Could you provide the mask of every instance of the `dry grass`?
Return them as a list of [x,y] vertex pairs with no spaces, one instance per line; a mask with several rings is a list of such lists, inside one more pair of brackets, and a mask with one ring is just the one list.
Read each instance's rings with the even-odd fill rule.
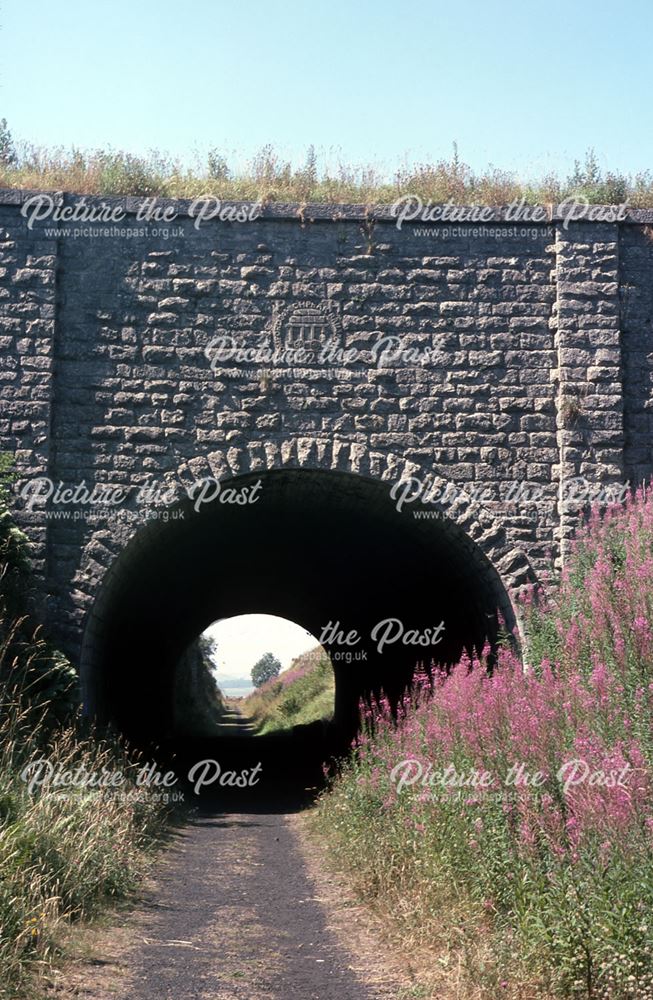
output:
[[[0,970],[0,997],[26,996],[58,956],[62,929],[97,912],[106,901],[128,897],[143,875],[151,848],[163,827],[168,810],[145,790],[136,788],[135,779],[139,761],[117,742],[83,732],[74,715],[77,687],[75,674],[70,664],[42,638],[40,628],[24,613],[31,587],[27,539],[12,523],[0,474]],[[88,775],[100,775],[104,769],[124,775],[124,784],[112,794],[79,781],[75,788],[40,784],[30,789],[25,770],[41,761],[42,774],[74,773],[83,767]]]
[[[4,693],[0,694],[0,962],[3,971],[0,998],[26,991],[57,955],[61,927],[92,915],[109,900],[124,898],[132,892],[146,869],[149,852],[163,826],[167,809],[148,794],[135,789],[136,760],[117,744],[79,735],[73,726],[51,730],[46,747],[43,742],[43,732],[33,714]],[[45,758],[53,768],[72,772],[83,766],[89,773],[100,774],[104,768],[125,774],[125,783],[116,795],[81,787],[55,790],[46,786],[30,792],[21,772],[30,764]]]
[[[339,921],[341,937],[360,955],[364,964],[370,947],[383,956],[382,967],[404,984],[397,1000],[415,997],[430,1000],[545,1000],[552,996],[547,985],[519,960],[517,946],[512,947],[506,938],[504,954],[497,952],[497,939],[492,927],[478,916],[478,907],[461,893],[449,890],[436,899],[432,882],[421,879],[407,869],[401,874],[396,865],[385,873],[383,866],[378,867],[376,877],[370,877],[371,856],[361,857],[355,847],[350,851],[330,816],[326,823],[323,801],[320,807],[299,819],[299,831],[306,845],[305,857],[313,875],[329,888],[335,905],[345,908]],[[358,933],[352,931],[351,913],[358,928]]]
[[426,163],[417,163],[389,171],[373,165],[321,164],[310,146],[304,164],[297,166],[283,159],[270,145],[263,148],[242,170],[233,170],[217,149],[190,167],[167,154],[155,151],[145,156],[110,150],[50,149],[15,143],[0,121],[0,187],[106,195],[157,196],[175,198],[193,198],[209,193],[222,199],[266,202],[390,204],[402,195],[413,194],[433,203],[504,205],[523,198],[530,204],[557,203],[574,194],[586,197],[590,203],[620,204],[627,198],[632,206],[653,206],[653,176],[649,173],[630,175],[601,170],[591,149],[568,177],[549,175],[530,181],[511,171],[490,167],[478,172],[461,160],[454,144],[453,156]]

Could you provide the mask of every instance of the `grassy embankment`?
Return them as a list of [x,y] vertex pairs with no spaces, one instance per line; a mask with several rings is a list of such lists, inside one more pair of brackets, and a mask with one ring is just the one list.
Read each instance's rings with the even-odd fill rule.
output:
[[279,678],[269,681],[246,697],[234,702],[244,715],[252,719],[259,735],[317,721],[329,719],[333,713],[335,684],[332,664],[320,646],[297,657],[289,669],[281,674]]
[[[94,915],[106,902],[128,896],[143,876],[152,848],[163,829],[168,809],[135,784],[137,761],[118,743],[103,741],[83,732],[77,720],[77,677],[67,660],[44,640],[29,613],[30,587],[27,540],[13,524],[6,503],[6,494],[0,487],[0,970],[0,998],[31,994],[60,952],[61,933],[69,923]],[[22,775],[26,766],[45,759],[52,774],[84,768],[88,774],[99,774],[105,769],[123,774],[125,780],[118,794],[108,795],[92,788],[39,785],[30,790]]]
[[592,204],[622,204],[627,198],[632,206],[653,205],[653,175],[648,172],[632,176],[601,169],[591,149],[568,177],[548,175],[533,179],[521,178],[513,172],[492,167],[476,172],[459,157],[456,146],[450,158],[389,169],[373,165],[354,166],[343,162],[321,163],[312,146],[308,150],[304,164],[295,167],[270,146],[266,146],[243,168],[235,171],[218,148],[189,165],[159,151],[141,157],[124,151],[45,148],[14,140],[6,124],[0,121],[0,187],[106,195],[129,195],[145,197],[195,198],[209,193],[221,199],[272,202],[390,204],[405,193],[419,196],[424,202],[487,205],[506,205],[523,197],[528,204],[555,204],[573,196],[585,197]]
[[[595,1000],[651,1000],[653,989],[653,495],[649,492],[583,527],[570,565],[547,605],[540,594],[528,594],[524,602],[529,672],[507,648],[490,677],[481,658],[463,662],[449,675],[419,676],[396,721],[385,702],[370,706],[356,750],[321,801],[314,823],[360,894],[378,909],[401,943],[408,960],[421,970],[421,995],[487,998],[591,997]],[[472,775],[486,772],[492,779],[485,789]]]

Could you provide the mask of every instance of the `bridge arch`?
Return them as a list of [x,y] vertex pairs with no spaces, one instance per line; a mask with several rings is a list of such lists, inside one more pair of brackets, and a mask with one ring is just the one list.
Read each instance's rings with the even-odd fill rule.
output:
[[[96,534],[87,547],[85,583],[94,596],[85,622],[81,661],[83,693],[88,713],[113,722],[133,739],[169,738],[171,677],[184,647],[215,618],[251,612],[279,614],[319,635],[328,622],[339,622],[343,631],[357,630],[366,663],[336,662],[336,721],[350,728],[360,695],[382,688],[398,695],[408,681],[417,659],[432,655],[452,661],[466,648],[496,633],[495,609],[515,626],[513,599],[518,588],[534,577],[524,552],[508,546],[505,533],[486,508],[463,498],[441,510],[439,518],[416,520],[411,511],[397,512],[389,485],[405,475],[426,475],[425,467],[391,454],[374,454],[354,444],[310,439],[285,441],[244,451],[224,450],[181,463],[176,478],[185,488],[207,477],[219,478],[225,489],[248,490],[261,483],[255,505],[209,503],[197,510],[186,497],[175,508],[180,517],[153,520],[134,531],[129,539],[107,529]],[[434,649],[394,644],[379,655],[370,639],[373,625],[392,616],[419,631],[445,620],[444,640]]]

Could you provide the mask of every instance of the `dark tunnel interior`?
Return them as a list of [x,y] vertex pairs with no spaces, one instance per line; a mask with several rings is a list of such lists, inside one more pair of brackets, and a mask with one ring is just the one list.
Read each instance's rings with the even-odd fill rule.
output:
[[[334,748],[346,747],[356,731],[359,698],[383,690],[394,700],[402,694],[418,662],[454,663],[463,651],[495,639],[497,606],[511,625],[511,606],[495,570],[462,530],[445,517],[419,521],[410,509],[397,512],[386,483],[345,473],[298,470],[282,470],[238,477],[225,484],[238,489],[261,482],[255,503],[243,505],[214,501],[194,510],[192,501],[183,501],[176,518],[154,520],[140,529],[111,567],[91,615],[85,637],[82,672],[86,711],[102,722],[110,722],[137,745],[174,745],[172,694],[176,666],[185,647],[216,619],[251,613],[274,614],[297,623],[319,638],[329,622],[346,634],[355,629],[361,639],[354,645],[327,644],[336,677],[335,714],[331,725]],[[400,620],[404,632],[434,630],[444,621],[438,644],[419,646],[391,640],[380,653],[371,637],[374,627],[390,618]],[[401,632],[395,623],[389,641]]]

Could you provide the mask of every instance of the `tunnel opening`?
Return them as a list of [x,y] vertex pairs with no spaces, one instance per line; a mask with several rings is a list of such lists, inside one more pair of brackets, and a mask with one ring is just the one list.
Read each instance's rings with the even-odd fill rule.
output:
[[[102,723],[111,723],[135,745],[165,747],[186,757],[218,750],[174,737],[174,694],[176,666],[190,643],[216,620],[247,614],[268,614],[291,620],[318,638],[331,657],[335,676],[335,703],[332,724],[316,738],[315,725],[303,736],[316,758],[346,750],[357,729],[360,699],[383,691],[395,701],[411,681],[417,662],[455,663],[463,652],[496,641],[498,609],[511,629],[515,623],[508,595],[490,561],[459,526],[445,516],[421,518],[395,508],[387,483],[349,473],[296,469],[246,474],[229,481],[234,490],[256,490],[255,504],[212,502],[199,507],[190,499],[180,504],[180,517],[152,521],[140,528],[109,569],[86,626],[82,660],[82,684],[86,713]],[[296,758],[303,734],[298,733],[289,758]]]
[[215,621],[190,644],[177,665],[175,680],[173,726],[175,738],[204,738],[232,736],[258,737],[290,730],[316,722],[331,723],[335,708],[335,677],[330,657],[314,635],[295,623],[274,615],[247,614]]

